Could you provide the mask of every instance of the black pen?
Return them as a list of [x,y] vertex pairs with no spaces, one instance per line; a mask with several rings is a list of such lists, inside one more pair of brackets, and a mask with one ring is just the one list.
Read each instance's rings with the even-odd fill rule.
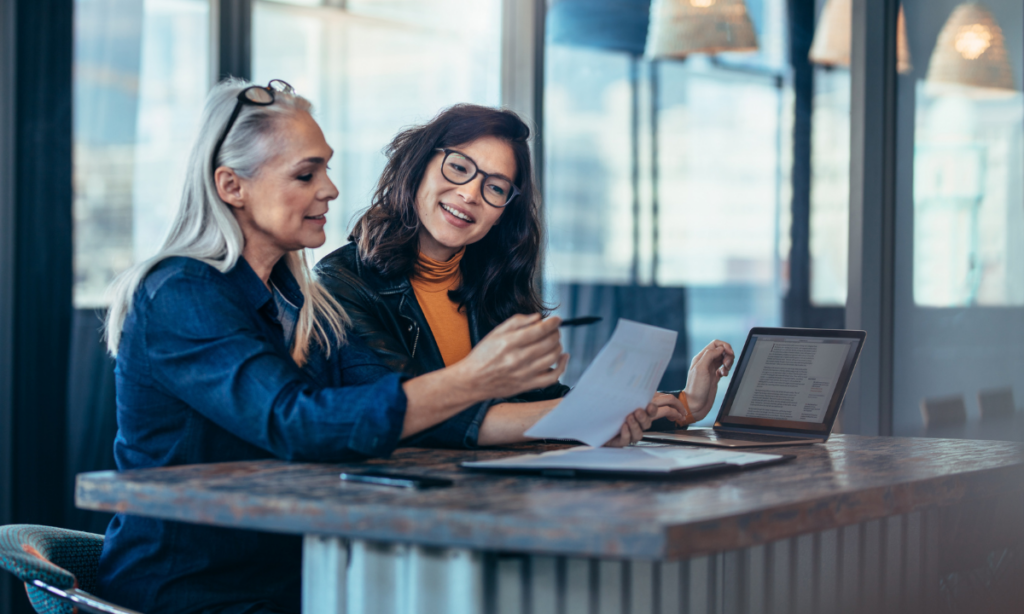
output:
[[583,326],[595,323],[601,321],[603,317],[595,316],[585,316],[583,317],[575,318],[562,321],[559,327],[564,327]]

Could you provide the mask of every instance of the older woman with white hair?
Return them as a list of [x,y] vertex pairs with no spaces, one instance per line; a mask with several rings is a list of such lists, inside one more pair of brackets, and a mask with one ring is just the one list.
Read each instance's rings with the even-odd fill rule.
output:
[[[457,366],[412,378],[391,372],[356,335],[346,335],[347,315],[310,273],[301,250],[323,245],[325,213],[338,192],[326,173],[333,152],[309,112],[311,106],[283,82],[273,81],[266,88],[231,79],[213,88],[204,107],[200,136],[191,152],[180,209],[159,254],[125,272],[114,284],[106,331],[109,350],[116,355],[118,431],[114,453],[120,470],[187,464],[275,458],[333,462],[387,456],[402,442],[458,446],[473,445],[473,434],[440,427],[481,402],[554,384],[568,360],[558,341],[559,319],[517,314],[494,329]],[[185,524],[118,514],[109,525],[100,564],[99,585],[103,597],[144,612],[298,613],[302,543],[296,537]],[[630,416],[617,444],[638,439],[657,410],[651,406]]]

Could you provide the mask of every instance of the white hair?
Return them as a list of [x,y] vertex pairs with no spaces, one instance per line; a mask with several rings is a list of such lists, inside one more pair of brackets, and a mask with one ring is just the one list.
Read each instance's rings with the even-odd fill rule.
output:
[[[252,84],[239,79],[228,79],[213,87],[205,102],[199,136],[191,151],[180,206],[170,230],[160,250],[155,256],[128,269],[117,277],[108,290],[111,301],[105,324],[105,334],[108,350],[116,356],[125,319],[130,311],[136,291],[149,272],[164,259],[179,256],[200,260],[223,273],[230,271],[242,255],[244,238],[241,228],[230,209],[219,197],[214,180],[214,167],[226,166],[245,179],[253,178],[273,156],[273,142],[280,119],[300,112],[309,112],[311,105],[305,98],[276,92],[274,103],[267,106],[244,105],[220,150],[216,164],[212,163],[213,150],[227,123],[241,91]],[[305,299],[298,319],[292,355],[299,366],[305,363],[311,342],[317,341],[329,356],[332,332],[334,342],[345,343],[345,326],[351,322],[340,304],[317,282],[307,263],[303,251],[286,252],[284,258]]]

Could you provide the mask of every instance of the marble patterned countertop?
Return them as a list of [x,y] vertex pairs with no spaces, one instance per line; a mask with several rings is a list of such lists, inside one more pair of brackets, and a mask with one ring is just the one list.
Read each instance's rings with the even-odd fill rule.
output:
[[[1008,442],[834,435],[827,444],[755,450],[797,455],[792,462],[750,470],[670,481],[575,479],[481,474],[459,468],[457,463],[565,447],[549,443],[473,451],[401,448],[389,459],[350,464],[306,464],[270,460],[79,474],[75,501],[80,508],[142,515],[180,521],[299,534],[316,533],[382,541],[519,552],[657,559],[672,559],[742,548],[813,531],[819,531],[899,514],[1024,492],[1024,444]],[[416,491],[342,482],[337,475],[344,467],[384,466],[395,471],[452,478],[454,487]]]

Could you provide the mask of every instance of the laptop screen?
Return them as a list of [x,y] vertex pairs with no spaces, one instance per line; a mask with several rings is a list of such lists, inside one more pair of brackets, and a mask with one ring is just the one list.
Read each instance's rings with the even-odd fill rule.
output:
[[753,426],[810,432],[829,432],[847,387],[863,341],[863,332],[802,329],[754,329],[750,333],[739,360],[718,417],[717,425]]

